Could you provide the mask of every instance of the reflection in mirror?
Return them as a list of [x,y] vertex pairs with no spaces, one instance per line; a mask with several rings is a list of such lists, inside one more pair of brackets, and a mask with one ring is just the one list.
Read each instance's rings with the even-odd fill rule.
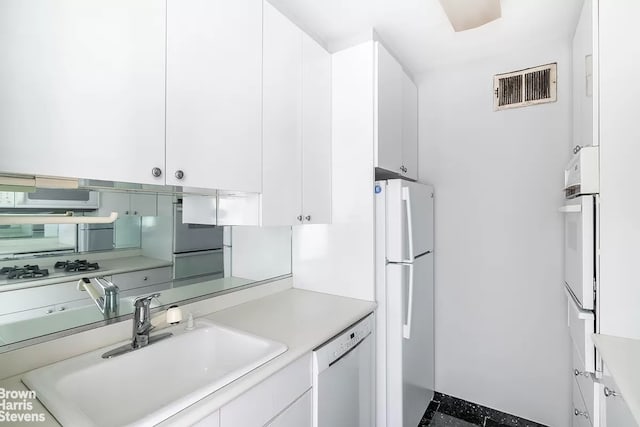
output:
[[97,326],[114,320],[101,312],[98,307],[104,292],[98,285],[92,293],[77,283],[82,278],[102,277],[118,287],[118,311],[116,320],[130,319],[133,298],[158,291],[162,294],[151,306],[163,306],[236,288],[291,273],[291,227],[215,226],[182,223],[182,200],[176,195],[99,190],[75,195],[71,189],[61,192],[29,193],[0,193],[0,213],[48,214],[73,211],[74,215],[105,216],[117,211],[119,218],[112,224],[14,225],[0,226],[0,352],[23,346],[34,338],[92,324]]

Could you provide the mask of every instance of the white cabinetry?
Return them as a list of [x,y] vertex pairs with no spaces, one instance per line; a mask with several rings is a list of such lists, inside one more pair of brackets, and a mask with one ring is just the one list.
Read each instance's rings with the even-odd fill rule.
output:
[[403,87],[402,146],[402,175],[408,178],[418,180],[418,93],[416,85],[405,72],[403,75]]
[[0,2],[2,66],[0,70],[0,139],[2,143],[0,172],[88,178],[156,184],[164,184],[164,177],[153,177],[152,168],[164,168],[165,70],[165,2],[161,0],[99,0],[89,1],[8,0]]
[[417,135],[418,130],[417,109],[417,89],[415,85],[396,60],[379,42],[374,42],[375,72],[375,89],[374,103],[375,109],[374,146],[374,166],[402,176],[417,179],[417,148],[418,144]]
[[209,1],[205,0],[167,0],[167,49],[166,184],[254,192],[261,192],[262,24],[262,0]]
[[220,409],[220,427],[261,427],[266,425],[281,426],[311,427],[311,400],[308,395],[312,384],[311,373],[311,354],[307,354],[229,403]]
[[100,207],[96,214],[99,216],[107,216],[112,212],[117,212],[120,218],[127,216],[157,216],[157,194],[128,193],[126,192],[110,192],[102,191],[100,194]]
[[265,1],[264,6],[264,64],[263,87],[263,170],[262,225],[284,225],[293,224],[299,215],[302,202],[301,186],[302,180],[302,128],[301,124],[302,98],[302,31],[271,5]]
[[624,400],[624,398],[620,393],[618,388],[613,379],[609,376],[605,375],[602,380],[602,384],[598,387],[601,410],[600,419],[600,427],[637,427],[638,425]]
[[331,203],[331,55],[266,1],[264,7],[264,56],[263,97],[263,181],[261,201],[262,205],[261,225],[291,225],[303,223],[330,223]]

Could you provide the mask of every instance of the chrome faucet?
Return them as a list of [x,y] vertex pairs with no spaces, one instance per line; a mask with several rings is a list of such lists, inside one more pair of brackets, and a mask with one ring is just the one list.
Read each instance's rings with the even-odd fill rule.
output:
[[109,358],[142,348],[152,343],[172,336],[172,333],[161,333],[150,337],[150,332],[154,327],[151,323],[150,305],[153,298],[158,298],[161,293],[155,293],[150,295],[138,297],[133,302],[134,308],[133,321],[132,338],[131,343],[122,346],[102,354],[102,358]]
[[150,295],[136,298],[133,303],[134,307],[133,323],[132,344],[132,348],[140,348],[149,344],[149,333],[153,327],[151,323],[150,310],[150,305],[153,298],[158,298],[161,293],[155,293]]
[[105,318],[106,319],[119,316],[119,288],[110,281],[102,277],[96,277],[94,278],[82,278],[78,283],[78,290],[83,290],[87,292]]

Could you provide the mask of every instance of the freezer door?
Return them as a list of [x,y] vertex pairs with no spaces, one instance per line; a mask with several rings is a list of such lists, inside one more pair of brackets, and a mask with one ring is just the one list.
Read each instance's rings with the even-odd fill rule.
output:
[[388,180],[386,188],[386,224],[387,258],[389,262],[412,262],[418,256],[433,250],[433,187],[427,185],[401,180]]
[[387,426],[414,426],[418,425],[428,403],[433,396],[435,378],[434,369],[434,329],[433,254],[419,256],[412,264],[387,264],[387,316],[386,323],[387,359],[386,363],[387,403]]

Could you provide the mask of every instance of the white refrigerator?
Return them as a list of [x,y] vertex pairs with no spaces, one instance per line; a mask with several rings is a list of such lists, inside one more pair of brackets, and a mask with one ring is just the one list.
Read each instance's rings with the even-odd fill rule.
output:
[[433,187],[398,179],[375,182],[376,219],[376,298],[378,305],[376,324],[376,427],[414,427],[418,425],[434,392],[434,290],[433,257]]

